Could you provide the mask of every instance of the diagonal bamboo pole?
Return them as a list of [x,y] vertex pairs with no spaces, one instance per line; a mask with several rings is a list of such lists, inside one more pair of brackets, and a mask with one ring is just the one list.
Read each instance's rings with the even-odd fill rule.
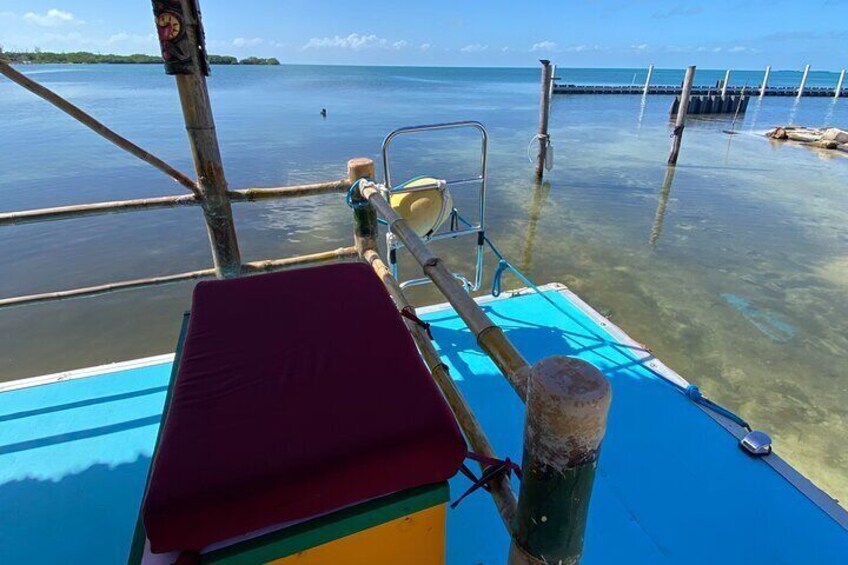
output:
[[[411,320],[404,318],[406,325],[418,347],[434,379],[438,384],[462,429],[473,451],[491,458],[498,458],[493,447],[476,417],[451,376],[447,366],[443,363],[430,338],[420,326]],[[492,496],[507,530],[511,532],[517,505],[517,499],[507,476],[500,475],[490,483]],[[372,267],[384,284],[400,312],[406,308],[414,310],[388,268],[376,250],[369,249],[364,252],[363,257]]]
[[197,195],[200,193],[195,181],[165,162],[115,132],[79,108],[52,91],[36,82],[13,68],[7,63],[0,61],[0,73],[12,81],[55,106],[96,133],[138,158],[161,171]]
[[447,299],[474,335],[478,344],[496,365],[522,400],[526,398],[526,388],[530,367],[522,355],[506,337],[502,330],[491,320],[474,300],[469,296],[440,259],[432,254],[424,242],[392,208],[373,183],[363,183],[360,187],[361,195],[373,205],[377,212],[387,223],[391,232],[402,242],[420,265],[425,273]]

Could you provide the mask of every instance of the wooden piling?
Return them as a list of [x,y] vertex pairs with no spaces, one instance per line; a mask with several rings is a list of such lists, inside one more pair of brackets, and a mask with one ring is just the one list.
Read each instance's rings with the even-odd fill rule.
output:
[[842,69],[835,91],[835,98],[840,98],[846,73],[846,69]]
[[647,96],[649,92],[650,85],[654,69],[654,65],[650,65],[648,68],[647,75],[643,90],[643,96]]
[[800,84],[799,85],[797,93],[797,98],[801,98],[805,89],[808,78],[810,68],[810,64],[807,64],[805,67]]
[[695,66],[689,66],[686,70],[682,92],[674,129],[672,136],[672,146],[668,161],[668,166],[676,166],[682,141],[682,137],[685,126],[686,115],[688,110],[690,95],[695,74]]
[[724,79],[722,83],[721,94],[721,98],[723,99],[726,97],[730,79],[731,70],[727,68]]
[[540,60],[542,65],[539,127],[537,138],[539,146],[535,168],[535,177],[538,182],[543,178],[550,140],[548,130],[550,110],[551,92],[552,68],[549,60]]
[[[352,196],[352,200],[356,205],[353,211],[354,221],[354,237],[355,247],[363,258],[366,251],[377,249],[378,226],[376,212],[371,204],[363,197],[358,190]],[[360,179],[372,180],[375,173],[374,161],[365,157],[348,160],[348,179],[351,184]]]
[[771,71],[771,67],[770,65],[766,67],[762,84],[759,95],[761,99],[765,94],[768,86],[768,82],[770,75]]
[[580,561],[591,492],[611,398],[611,386],[599,370],[585,361],[563,356],[545,358],[531,368],[526,405],[522,478],[509,561],[509,565],[576,564]]
[[[167,4],[153,0],[154,17],[157,27],[166,73],[175,75],[186,128],[195,166],[202,207],[206,221],[215,271],[218,278],[237,277],[241,271],[241,259],[214,122],[206,81],[208,66],[203,38],[203,31],[196,2],[192,0],[180,0],[179,4]],[[174,17],[180,22],[180,27],[172,24]]]

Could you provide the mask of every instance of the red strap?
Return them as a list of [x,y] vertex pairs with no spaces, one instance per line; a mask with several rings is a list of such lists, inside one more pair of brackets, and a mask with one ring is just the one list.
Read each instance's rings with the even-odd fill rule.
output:
[[431,341],[433,338],[430,328],[430,324],[424,321],[416,315],[414,309],[410,306],[405,306],[400,312],[402,316],[414,322],[424,329]]
[[508,457],[502,460],[471,452],[466,453],[467,458],[478,462],[484,465],[483,474],[478,478],[463,464],[460,469],[462,473],[472,481],[472,485],[454,502],[451,504],[451,508],[456,508],[461,501],[469,495],[479,489],[490,491],[490,485],[491,481],[502,475],[510,477],[513,472],[520,479],[522,478],[521,469],[515,462],[511,461]]

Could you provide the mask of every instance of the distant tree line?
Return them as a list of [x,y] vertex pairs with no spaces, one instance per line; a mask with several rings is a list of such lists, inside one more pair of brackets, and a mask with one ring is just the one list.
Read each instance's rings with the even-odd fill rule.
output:
[[[10,63],[31,64],[162,64],[161,57],[142,54],[123,55],[107,54],[97,54],[89,52],[66,52],[62,53],[50,52],[44,52],[37,48],[31,52],[20,52],[4,51],[0,47],[0,58]],[[220,55],[208,55],[210,63],[216,65],[278,65],[281,63],[275,58],[265,58],[249,57],[239,61],[236,57]]]

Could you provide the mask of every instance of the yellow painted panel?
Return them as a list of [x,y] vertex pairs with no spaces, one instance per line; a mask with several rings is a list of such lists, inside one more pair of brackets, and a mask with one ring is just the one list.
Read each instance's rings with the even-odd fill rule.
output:
[[286,557],[272,561],[268,565],[396,565],[400,563],[407,565],[442,565],[445,561],[445,534],[446,504],[441,504],[385,523]]

